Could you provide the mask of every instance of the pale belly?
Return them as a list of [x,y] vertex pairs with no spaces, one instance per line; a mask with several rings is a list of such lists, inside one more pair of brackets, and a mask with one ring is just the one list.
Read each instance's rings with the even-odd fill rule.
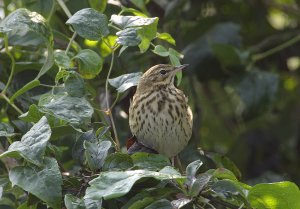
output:
[[[190,138],[190,134],[184,132],[183,128],[182,123],[186,123],[183,118],[178,118],[175,122],[171,117],[166,111],[162,111],[161,113],[153,117],[149,117],[142,129],[137,133],[137,137],[140,143],[144,144],[146,146],[151,148],[168,157],[172,157],[178,154],[187,144]],[[171,121],[174,121],[172,124]]]

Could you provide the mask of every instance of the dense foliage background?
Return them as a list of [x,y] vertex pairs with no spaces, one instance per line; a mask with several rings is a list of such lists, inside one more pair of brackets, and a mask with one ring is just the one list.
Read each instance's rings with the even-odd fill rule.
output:
[[[101,208],[101,199],[103,208],[168,208],[183,205],[187,208],[299,208],[300,165],[298,161],[300,153],[300,120],[299,73],[300,63],[299,44],[300,4],[293,0],[231,0],[225,1],[173,0],[133,0],[129,1],[81,0],[0,0],[0,40],[0,176],[0,208],[42,208],[48,206],[59,208],[64,204],[66,208]],[[177,84],[189,97],[189,101],[194,113],[194,130],[190,144],[179,156],[186,171],[180,173],[170,166],[168,159],[158,155],[138,153],[133,156],[126,155],[126,141],[131,135],[128,125],[128,110],[130,99],[134,93],[134,86],[142,72],[157,63],[169,63],[175,65],[188,62],[190,68],[177,78]],[[271,182],[281,182],[276,184],[263,184]]]

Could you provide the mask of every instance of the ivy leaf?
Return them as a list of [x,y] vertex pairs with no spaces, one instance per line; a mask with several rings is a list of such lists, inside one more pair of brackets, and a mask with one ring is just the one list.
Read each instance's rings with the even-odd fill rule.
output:
[[221,180],[214,183],[211,187],[212,190],[220,197],[225,200],[230,202],[234,204],[240,205],[243,203],[248,206],[249,206],[249,203],[246,198],[246,194],[245,190],[241,185],[240,187],[239,182],[233,181],[227,179],[225,180]]
[[119,31],[115,34],[119,37],[116,40],[118,44],[125,46],[138,46],[136,45],[140,44],[141,40],[138,36],[137,33],[136,28],[126,28],[126,29]]
[[153,51],[152,49],[152,52],[160,56],[165,57],[169,56],[169,51],[164,47],[160,45],[156,45],[154,49]]
[[73,97],[83,97],[86,93],[86,88],[85,83],[81,76],[77,73],[73,71],[70,71],[66,78],[65,83],[65,89],[68,94],[69,95]]
[[89,182],[90,186],[86,191],[85,198],[91,198],[89,199],[99,200],[103,198],[106,199],[110,199],[120,197],[128,193],[136,181],[142,178],[154,178],[158,180],[184,179],[184,177],[180,175],[165,174],[165,173],[151,171],[143,170],[131,170],[129,171],[121,171],[101,172],[98,177]]
[[[157,27],[158,19],[157,17],[153,18],[147,18],[139,16],[130,16],[112,15],[111,17],[111,21],[115,24],[122,29],[126,29],[122,33],[118,32],[117,35],[122,37],[123,34],[122,42],[120,40],[119,43],[130,43],[132,42],[132,45],[137,43],[138,37],[140,40],[139,47],[141,52],[143,53],[144,52],[149,48],[151,40],[155,38],[156,36]],[[130,37],[129,35],[125,36],[124,35],[125,31],[127,35],[130,31]],[[126,41],[126,38],[130,38],[131,41]],[[134,32],[135,30],[136,34]],[[135,40],[135,42],[132,41]]]
[[64,96],[55,97],[48,103],[43,105],[44,108],[41,110],[46,113],[50,113],[55,117],[63,120],[68,122],[72,125],[77,126],[82,126],[87,125],[90,121],[93,113],[93,109],[89,102],[83,97],[73,97],[66,95],[62,95]]
[[272,209],[295,208],[300,208],[300,203],[299,199],[300,195],[300,191],[298,187],[294,183],[285,181],[285,182],[270,183],[258,184],[252,187],[253,188],[249,191],[248,198],[253,208],[264,209],[272,208]]
[[19,155],[23,157],[27,161],[39,166],[43,166],[43,158],[47,143],[50,138],[51,134],[51,130],[46,117],[42,117],[39,122],[34,125],[21,139],[21,141],[18,141],[13,143],[9,146],[8,150],[0,155],[0,159],[1,158],[5,156],[13,157],[17,157]]
[[205,187],[209,182],[212,177],[212,175],[207,173],[202,173],[204,174],[200,174],[195,180],[192,184],[189,191],[189,196],[191,197],[195,197],[199,195],[199,194]]
[[173,37],[168,33],[157,33],[157,38],[158,38],[162,40],[166,41],[171,44],[174,45],[176,45],[176,43]]
[[196,174],[199,168],[202,166],[203,162],[201,160],[197,160],[189,164],[186,168],[187,184],[187,185],[191,186],[193,182],[195,179]]
[[0,137],[11,137],[15,135],[14,130],[14,129],[10,124],[2,122],[0,122]]
[[115,171],[126,170],[132,167],[133,167],[133,161],[129,154],[121,153],[117,153],[119,152],[111,154],[105,159],[105,161],[102,168],[103,171]]
[[44,113],[42,113],[39,109],[37,105],[33,104],[31,104],[27,112],[19,116],[19,118],[23,120],[23,121],[30,122],[36,122],[40,120],[44,115]]
[[158,18],[156,18],[152,24],[144,26],[137,30],[138,37],[141,39],[141,43],[138,45],[142,54],[143,53],[149,48],[151,42],[156,36],[158,20]]
[[65,51],[59,50],[55,50],[54,53],[54,60],[57,66],[63,68],[61,69],[66,69],[71,68],[71,61],[70,57],[66,54],[65,55]]
[[110,141],[102,141],[99,143],[93,143],[86,141],[84,141],[83,146],[84,144],[85,152],[85,156],[90,169],[92,169],[94,172],[102,167],[107,156],[108,152],[112,145]]
[[104,12],[106,8],[107,2],[107,0],[99,0],[101,1],[97,0],[88,0],[88,1],[92,8],[100,12]]
[[86,8],[81,10],[80,10],[74,14],[71,18],[70,17],[66,23],[67,24],[72,25],[72,26],[77,33],[84,38],[91,40],[100,40],[102,36],[107,36],[109,33],[107,16],[91,8]]
[[145,209],[160,209],[158,208],[165,209],[173,209],[172,205],[170,201],[166,199],[160,199],[162,200],[158,200],[150,204],[149,206],[145,207]]
[[9,178],[13,185],[16,185],[27,191],[31,193],[55,209],[61,208],[61,203],[62,189],[61,187],[62,183],[62,179],[58,165],[55,159],[46,157],[42,162],[43,168],[32,165],[22,166],[17,166],[10,170],[9,174]]
[[167,166],[170,166],[170,162],[168,158],[162,155],[149,153],[142,152],[138,152],[131,155],[131,156],[134,166],[138,167],[140,169],[151,170],[156,171],[161,169]]
[[53,37],[51,29],[44,17],[39,14],[35,12],[32,12],[27,9],[23,8],[21,8],[14,11],[7,16],[0,24],[0,32],[8,33],[8,32],[12,33],[16,33],[21,30],[31,31],[35,33],[45,40],[47,43],[51,43],[53,39]]
[[81,199],[74,196],[70,194],[66,194],[64,198],[64,202],[67,209],[86,209],[84,203],[85,202]]
[[81,50],[73,59],[77,61],[79,65],[79,71],[83,78],[87,79],[91,79],[93,78],[101,72],[103,65],[103,61],[101,57],[95,52],[93,50],[87,49],[83,49],[85,50]]
[[136,86],[138,86],[137,85],[142,74],[141,72],[137,72],[139,73],[135,73],[125,74],[115,78],[111,79],[108,80],[111,86],[115,87],[119,93],[121,93],[125,91],[131,87]]
[[116,15],[112,15],[111,17],[111,21],[118,26],[123,29],[133,27],[138,27],[143,26],[150,25],[156,22],[158,19],[157,17],[153,18],[147,18],[139,16],[126,16]]

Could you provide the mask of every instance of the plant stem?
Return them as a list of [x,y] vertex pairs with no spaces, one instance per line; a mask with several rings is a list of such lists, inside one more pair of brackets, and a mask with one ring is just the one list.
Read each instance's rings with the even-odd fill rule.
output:
[[53,14],[55,10],[55,6],[56,4],[55,0],[52,0],[52,4],[50,12],[48,17],[47,18],[47,22],[49,23]]
[[71,38],[65,51],[65,55],[66,54],[68,53],[75,38],[77,34],[78,33],[74,32]]
[[11,70],[9,78],[2,92],[1,92],[4,96],[12,80],[14,74],[15,68],[15,60],[13,56],[9,50],[8,47],[8,39],[7,35],[4,35],[5,50],[8,56],[10,57],[11,61]]
[[2,98],[16,110],[20,115],[24,113],[14,104],[14,103],[9,100],[9,99],[5,94],[1,93],[0,93],[0,98]]
[[109,80],[113,65],[114,61],[115,51],[114,48],[112,51],[110,67],[108,72],[105,84],[105,92],[106,106],[107,110],[111,123],[115,138],[114,143],[115,141],[116,149],[116,150],[120,150],[120,145],[116,129],[114,121],[112,114],[112,112],[110,108],[108,94],[108,80]]
[[300,41],[300,35],[298,35],[293,38],[273,48],[269,50],[258,54],[255,54],[252,56],[252,60],[254,63],[265,58],[278,52]]
[[69,10],[63,1],[64,0],[56,0],[57,2],[63,10],[68,17],[69,19],[72,15],[71,12]]

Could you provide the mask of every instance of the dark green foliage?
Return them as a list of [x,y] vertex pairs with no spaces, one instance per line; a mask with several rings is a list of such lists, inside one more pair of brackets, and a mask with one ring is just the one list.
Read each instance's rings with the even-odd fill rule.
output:
[[[132,209],[180,208],[257,209],[300,209],[299,172],[299,72],[300,65],[299,50],[299,4],[293,1],[215,1],[169,0],[165,1],[143,0],[117,1],[74,0],[70,1],[53,0],[4,0],[0,13],[4,18],[0,24],[0,208],[36,209],[43,208],[92,209],[113,208]],[[182,153],[182,166],[173,167],[169,159],[158,154],[140,152],[128,155],[125,148],[132,142],[124,140],[130,135],[127,116],[130,99],[143,72],[149,67],[161,63],[167,63],[177,66],[182,63],[190,65],[186,71],[177,74],[175,83],[187,94],[194,113],[194,133],[190,144]]]

